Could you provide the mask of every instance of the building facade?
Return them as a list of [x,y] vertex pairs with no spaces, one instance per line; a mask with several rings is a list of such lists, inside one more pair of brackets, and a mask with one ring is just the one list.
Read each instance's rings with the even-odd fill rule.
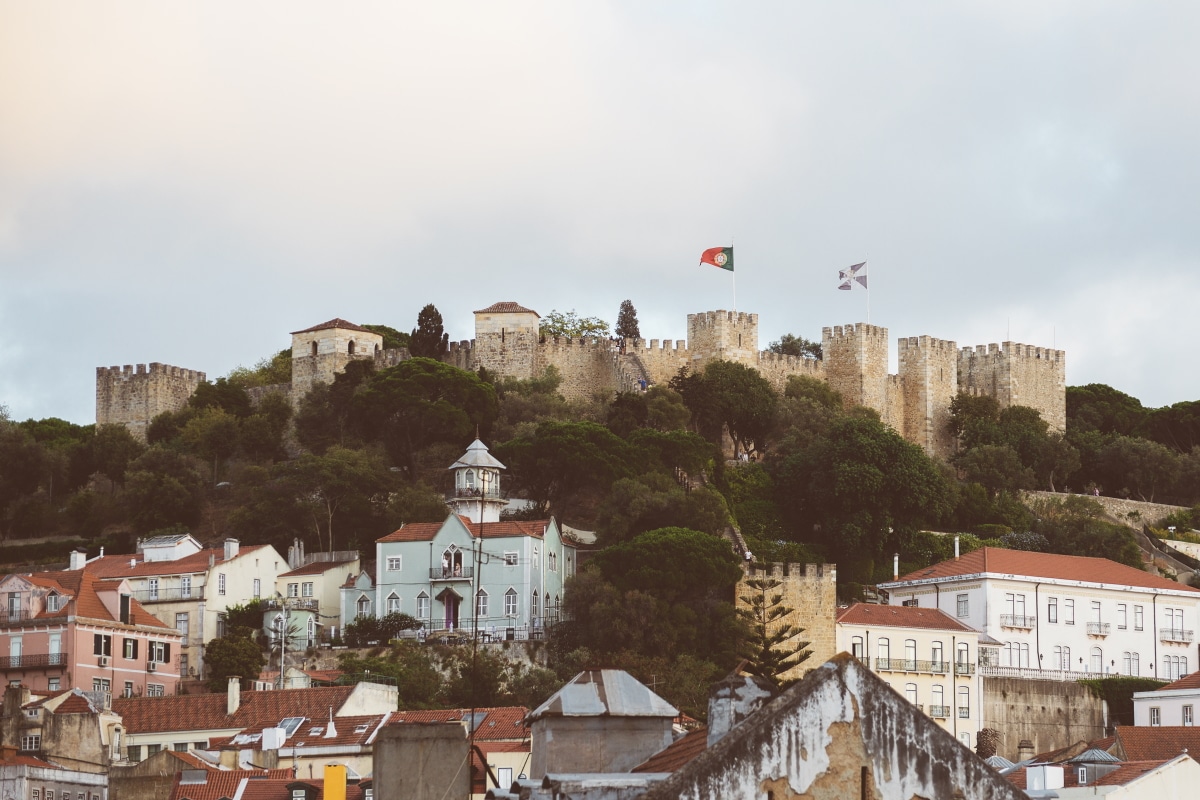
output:
[[1138,692],[1133,694],[1134,716],[1134,725],[1150,727],[1194,727],[1196,723],[1196,709],[1200,707],[1200,672],[1194,672],[1154,691]]
[[1126,675],[1174,680],[1188,673],[1198,662],[1194,634],[1200,602],[1200,590],[1105,559],[988,548],[983,548],[879,585],[889,592],[890,604],[940,609],[955,619],[1000,641],[996,662],[979,664],[984,675],[1061,679]]

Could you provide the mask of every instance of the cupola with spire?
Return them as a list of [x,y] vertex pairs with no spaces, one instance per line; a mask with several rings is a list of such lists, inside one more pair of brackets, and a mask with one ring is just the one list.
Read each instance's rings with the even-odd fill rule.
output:
[[488,448],[479,439],[475,439],[460,458],[449,467],[455,474],[455,488],[449,504],[454,512],[466,517],[475,523],[486,522],[499,522],[501,511],[508,503],[502,496],[500,482],[500,471],[507,468],[490,454]]

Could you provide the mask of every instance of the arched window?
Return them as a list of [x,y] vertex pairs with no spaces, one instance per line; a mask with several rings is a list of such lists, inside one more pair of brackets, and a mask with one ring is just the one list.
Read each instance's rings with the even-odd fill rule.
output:
[[862,636],[857,635],[852,637],[851,644],[851,654],[857,659],[862,660],[864,656],[864,640]]
[[880,638],[877,643],[877,655],[879,663],[878,666],[881,669],[888,669],[891,667],[890,660],[890,642],[888,638]]
[[1072,669],[1071,658],[1071,651],[1069,647],[1064,646],[1062,649],[1062,661],[1059,668],[1069,671]]
[[969,687],[963,686],[958,688],[958,718],[970,718],[970,692]]
[[441,565],[443,578],[456,577],[463,577],[465,574],[463,568],[463,552],[458,549],[456,545],[452,545],[443,552]]
[[429,595],[423,591],[417,595],[417,619],[429,619],[430,603]]
[[518,613],[518,595],[514,588],[509,588],[504,595],[504,612],[506,617],[516,617]]
[[381,345],[377,343],[377,344],[374,345],[374,352],[377,356],[381,351]]
[[370,600],[366,595],[362,595],[357,602],[357,616],[366,616],[370,614],[371,606]]
[[1103,656],[1101,648],[1097,647],[1092,647],[1090,653],[1089,671],[1095,673],[1099,673],[1103,672]]
[[933,669],[936,671],[940,670],[945,671],[944,662],[945,664],[943,642],[939,641],[935,641],[932,645],[932,653]]
[[911,704],[916,705],[918,700],[917,691],[917,685],[914,683],[907,683],[905,686],[905,697]]
[[307,643],[308,647],[314,646],[316,638],[316,621],[314,617],[310,616],[307,623]]
[[905,641],[905,663],[904,668],[909,671],[916,671],[917,649],[916,640],[909,639]]
[[531,609],[530,613],[532,619],[536,619],[539,614],[540,605],[538,592],[535,588],[532,593],[531,598]]
[[481,589],[476,593],[476,617],[480,619],[487,617],[489,613],[488,604],[489,596],[485,590]]
[[318,344],[315,340],[311,344],[311,356],[318,356]]
[[354,340],[350,340],[348,344],[348,354],[352,356],[355,355],[356,345]]
[[[970,663],[969,652],[969,647],[967,643],[963,642],[958,644],[956,656],[957,663],[961,665],[965,665]],[[1026,652],[1028,651],[1028,647],[1026,645]]]
[[944,689],[943,685],[939,684],[935,684],[931,690],[930,704],[931,704],[930,712],[931,716],[938,717],[946,717],[948,714],[944,707],[945,706]]
[[399,597],[393,592],[386,598],[386,605],[387,613],[399,613],[401,610],[401,602]]

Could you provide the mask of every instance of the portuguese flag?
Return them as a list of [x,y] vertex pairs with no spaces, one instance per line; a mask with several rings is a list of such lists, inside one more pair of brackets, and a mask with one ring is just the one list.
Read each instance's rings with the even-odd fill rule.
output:
[[702,254],[701,259],[701,265],[706,263],[716,267],[730,271],[734,271],[733,247],[718,247],[705,250]]

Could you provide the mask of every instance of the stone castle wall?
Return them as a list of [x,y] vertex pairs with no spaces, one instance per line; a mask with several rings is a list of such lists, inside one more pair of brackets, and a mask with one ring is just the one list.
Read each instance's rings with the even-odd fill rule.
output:
[[1022,405],[1038,409],[1052,430],[1065,431],[1066,419],[1065,388],[1065,351],[1010,342],[962,348],[958,357],[958,386],[966,393],[994,396],[1003,408],[1013,405]]
[[949,427],[951,402],[958,391],[957,363],[958,353],[956,343],[927,336],[899,338],[898,345],[901,402],[904,412],[903,424],[894,426],[909,441],[920,445],[929,453],[953,453],[954,441]]
[[158,414],[183,408],[198,385],[206,379],[205,373],[152,361],[149,365],[143,364],[96,368],[96,425],[121,424],[126,426],[134,436],[145,442],[149,421]]
[[846,409],[858,405],[874,409],[885,419],[888,415],[888,328],[859,323],[850,325],[822,328],[822,346],[826,377],[831,387],[842,395]]
[[835,631],[836,605],[836,565],[830,564],[768,563],[764,564],[750,563],[744,566],[744,573],[736,588],[735,605],[739,608],[749,608],[750,604],[744,599],[756,592],[746,582],[753,579],[773,579],[780,582],[779,588],[767,589],[768,603],[773,595],[782,595],[781,604],[793,611],[781,619],[805,630],[793,642],[809,642],[807,649],[812,653],[807,659],[784,675],[788,679],[799,679],[808,671],[828,661],[836,652]]

